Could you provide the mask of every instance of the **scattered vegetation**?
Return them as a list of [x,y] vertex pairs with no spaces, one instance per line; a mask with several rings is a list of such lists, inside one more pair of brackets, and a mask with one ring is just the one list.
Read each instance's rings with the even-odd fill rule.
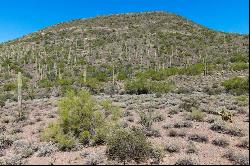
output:
[[211,125],[210,129],[219,133],[222,133],[234,136],[243,137],[245,135],[243,131],[240,129],[236,127],[231,127],[227,125],[223,122],[219,121],[216,121],[215,123]]
[[249,78],[243,77],[234,77],[232,78],[231,78],[223,82],[222,84],[225,88],[227,92],[229,92],[233,94],[240,95],[247,94],[249,90]]

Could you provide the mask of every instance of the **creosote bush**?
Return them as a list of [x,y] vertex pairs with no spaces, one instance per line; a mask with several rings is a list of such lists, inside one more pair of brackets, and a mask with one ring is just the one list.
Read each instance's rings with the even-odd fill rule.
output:
[[115,126],[117,120],[119,115],[119,108],[115,107],[109,102],[105,101],[99,104],[94,101],[91,96],[89,92],[83,91],[77,93],[71,92],[67,93],[66,97],[62,98],[59,102],[59,118],[58,123],[50,124],[43,134],[43,138],[49,141],[53,141],[59,144],[61,150],[66,150],[70,149],[78,142],[85,144],[100,144],[105,142],[108,132],[111,128]]

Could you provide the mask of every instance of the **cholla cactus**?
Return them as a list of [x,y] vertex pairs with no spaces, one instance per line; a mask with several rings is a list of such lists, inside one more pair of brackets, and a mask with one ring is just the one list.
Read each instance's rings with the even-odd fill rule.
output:
[[22,108],[22,76],[21,72],[18,72],[18,77],[17,81],[18,85],[18,109],[21,110]]
[[232,118],[233,114],[231,112],[227,111],[224,109],[223,109],[217,113],[222,117],[222,120],[226,121],[230,121],[232,124]]

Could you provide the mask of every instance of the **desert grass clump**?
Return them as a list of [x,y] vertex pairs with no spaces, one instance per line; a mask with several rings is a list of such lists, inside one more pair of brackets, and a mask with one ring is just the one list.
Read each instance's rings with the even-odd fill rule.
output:
[[172,126],[175,128],[192,128],[193,126],[192,122],[188,121],[181,121],[176,123]]
[[248,96],[244,95],[240,95],[242,96],[236,96],[235,99],[235,103],[240,106],[247,106],[248,104]]
[[154,121],[153,114],[152,112],[146,112],[140,111],[139,113],[140,119],[139,123],[145,128],[147,129],[151,129],[152,125]]
[[211,125],[210,129],[219,133],[228,134],[228,135],[241,137],[245,136],[245,133],[240,129],[239,128],[226,125],[226,123],[222,121],[216,121],[215,123]]
[[178,114],[178,111],[174,109],[171,109],[168,113],[168,114],[173,115]]
[[187,112],[191,112],[194,108],[197,109],[199,108],[200,104],[201,103],[196,102],[198,101],[192,98],[185,98],[187,99],[183,99],[182,103],[178,106],[180,107],[178,108],[186,110]]
[[0,134],[0,149],[5,149],[11,146],[15,140],[15,137],[11,136],[7,136],[3,134]]
[[190,158],[181,158],[177,160],[175,164],[176,165],[197,165],[197,163]]
[[176,153],[180,152],[180,146],[178,144],[174,143],[166,145],[165,150],[166,151],[170,153]]
[[231,160],[234,164],[241,165],[249,165],[249,156],[245,156],[241,154],[236,153],[230,150],[226,152],[222,157],[227,158],[230,162]]
[[193,108],[192,107],[192,111],[187,115],[187,120],[191,120],[201,122],[203,121],[205,116],[203,112],[197,109]]
[[221,138],[216,138],[218,139],[214,139],[212,142],[213,145],[225,148],[225,146],[226,148],[229,144],[228,140]]
[[231,64],[230,69],[234,71],[238,71],[245,70],[249,68],[249,64],[247,63],[241,62],[238,62]]
[[188,141],[187,150],[186,148],[186,153],[189,154],[198,153],[198,149],[196,147],[193,141]]
[[197,142],[206,143],[208,142],[208,137],[204,135],[197,134],[193,134],[189,136],[188,139],[188,140]]
[[156,122],[160,122],[165,120],[165,117],[161,114],[157,114],[153,117],[153,121]]
[[146,136],[151,137],[161,137],[160,131],[157,129],[149,128],[151,129],[144,129],[144,132]]
[[146,137],[140,130],[123,129],[119,129],[115,131],[108,137],[107,146],[107,154],[109,159],[116,160],[123,162],[124,164],[127,162],[134,161],[139,163],[139,162],[147,160],[150,156],[150,152],[152,148],[152,146],[148,141]]
[[170,130],[169,131],[168,136],[171,137],[185,137],[186,136],[186,132],[184,130],[180,131],[179,131],[172,129]]
[[249,139],[245,138],[247,139],[244,139],[240,140],[240,142],[235,146],[245,149],[249,149]]

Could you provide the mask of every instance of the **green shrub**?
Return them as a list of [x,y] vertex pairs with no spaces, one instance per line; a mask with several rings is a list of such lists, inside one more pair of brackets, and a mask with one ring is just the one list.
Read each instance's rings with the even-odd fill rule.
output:
[[150,93],[167,93],[174,89],[175,87],[175,86],[172,82],[158,81],[152,81],[148,82],[148,88]]
[[57,79],[55,84],[58,86],[67,86],[72,85],[73,81],[73,78],[67,78],[69,79],[63,78],[61,79]]
[[158,93],[167,93],[174,89],[175,87],[174,83],[163,81],[153,81],[142,79],[134,79],[136,80],[131,80],[126,82],[125,85],[125,89],[128,94],[137,94],[137,95],[141,94]]
[[134,80],[131,80],[126,82],[125,85],[125,89],[128,94],[148,94],[149,92],[149,90],[146,84],[146,80],[142,79],[138,79]]
[[180,72],[180,74],[187,75],[198,75],[203,73],[204,71],[204,64],[193,64],[187,67],[188,68],[183,68]]
[[104,102],[100,104],[95,102],[92,98],[89,92],[85,91],[81,91],[77,93],[69,91],[66,96],[59,101],[59,121],[55,124],[51,124],[45,131],[43,135],[44,139],[58,143],[62,150],[68,149],[72,147],[74,143],[79,141],[84,144],[92,143],[96,144],[105,142],[108,131],[115,126],[116,122],[120,116],[118,107],[114,107],[110,102]]
[[222,85],[225,87],[226,91],[231,93],[234,94],[238,95],[247,94],[249,90],[249,77],[235,77],[231,78],[222,82]]
[[63,151],[72,149],[75,145],[76,144],[76,140],[74,138],[71,133],[68,133],[67,135],[63,133],[63,131],[59,124],[55,123],[56,124],[51,123],[45,130],[43,134],[43,139],[45,139],[47,141],[52,141],[58,144],[60,150],[64,150]]
[[130,78],[130,76],[132,73],[132,69],[129,67],[125,68],[121,68],[118,72],[117,79],[120,80],[124,80]]
[[236,104],[241,105],[239,106],[244,106],[248,105],[248,97],[244,95],[240,95],[242,96],[236,96],[235,99]]
[[230,60],[230,62],[234,63],[237,62],[245,62],[245,63],[249,61],[247,53],[246,55],[245,55],[241,53],[237,53],[235,54],[234,54]]
[[100,92],[101,88],[102,82],[101,83],[98,79],[91,77],[87,77],[86,82],[84,81],[84,77],[79,77],[76,81],[76,84],[77,82],[78,86],[83,87],[87,87],[88,89],[89,90],[94,93]]
[[54,83],[48,79],[46,78],[43,79],[38,82],[39,87],[44,88],[48,88],[54,86]]
[[17,89],[17,83],[13,82],[7,82],[9,83],[5,83],[3,86],[3,90],[6,91],[13,91]]
[[115,131],[109,138],[107,144],[107,153],[109,158],[113,160],[116,160],[124,162],[128,162],[133,160],[137,162],[140,162],[145,160],[149,158],[150,157],[151,145],[147,140],[146,136],[140,131],[138,130],[133,130],[122,129]]
[[203,88],[203,92],[204,92],[210,95],[217,95],[222,93],[223,91],[223,87],[218,86],[220,85],[214,84],[213,83],[212,87],[209,87],[207,86]]
[[239,71],[244,70],[249,68],[249,64],[247,63],[242,62],[239,62],[231,64],[230,69],[234,71]]
[[193,108],[192,110],[193,111],[189,113],[187,118],[190,120],[192,120],[199,121],[199,122],[203,121],[204,117],[205,116],[203,112],[197,109]]

